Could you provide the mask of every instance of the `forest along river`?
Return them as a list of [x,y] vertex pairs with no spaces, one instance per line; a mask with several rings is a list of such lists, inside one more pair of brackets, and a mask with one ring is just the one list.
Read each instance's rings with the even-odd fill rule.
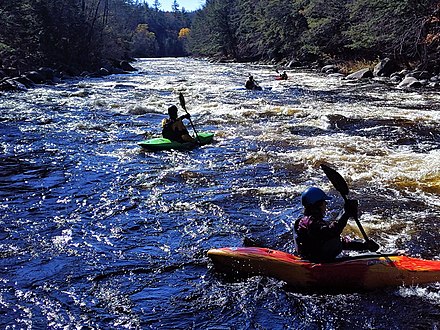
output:
[[[320,186],[334,196],[329,208],[332,216],[342,207],[342,200],[319,168],[321,162],[331,163],[348,180],[352,197],[360,200],[360,219],[369,235],[379,243],[385,253],[403,249],[408,255],[431,259],[440,259],[440,93],[432,91],[406,91],[373,82],[350,82],[303,71],[289,71],[289,81],[276,81],[274,67],[243,64],[211,64],[200,59],[142,59],[133,64],[140,70],[136,73],[70,82],[1,96],[0,111],[1,152],[0,200],[0,329],[85,328],[218,329],[410,329],[438,329],[440,325],[440,284],[341,294],[294,292],[275,279],[256,277],[235,281],[226,280],[214,272],[206,254],[209,248],[242,245],[245,236],[262,239],[272,247],[293,253],[292,224],[301,214],[300,193],[310,185]],[[178,103],[178,92],[183,93],[197,131],[215,131],[215,143],[190,151],[143,152],[137,143],[146,137],[158,136],[169,105]],[[261,92],[246,91],[243,85],[251,73],[263,88]],[[355,224],[351,222],[346,234],[359,235]]]

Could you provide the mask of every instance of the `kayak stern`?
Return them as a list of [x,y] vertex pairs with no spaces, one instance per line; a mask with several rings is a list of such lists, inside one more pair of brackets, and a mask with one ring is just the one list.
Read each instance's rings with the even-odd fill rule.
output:
[[260,275],[272,277],[284,281],[291,287],[305,289],[358,290],[368,290],[391,286],[426,284],[440,281],[440,261],[419,259],[401,255],[391,254],[387,255],[383,254],[361,255],[357,257],[342,258],[334,262],[326,263],[313,263],[288,253],[271,249],[254,247],[226,248],[212,249],[207,252],[214,265],[215,270],[224,273],[237,277]]

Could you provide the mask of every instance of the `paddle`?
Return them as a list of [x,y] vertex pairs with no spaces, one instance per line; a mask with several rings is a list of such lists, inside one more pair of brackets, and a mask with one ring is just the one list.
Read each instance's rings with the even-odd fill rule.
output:
[[[185,99],[182,93],[179,93],[179,99],[181,107],[185,110],[185,111],[189,116],[189,114],[186,108],[186,104]],[[197,140],[200,145],[201,143],[201,142],[197,132],[195,128],[191,119],[192,118],[188,118],[193,129]]]
[[[344,201],[348,200],[347,196],[349,193],[349,189],[346,181],[345,180],[337,171],[330,167],[324,164],[320,164],[321,168],[324,172],[329,180],[335,188],[341,195],[343,197]],[[361,232],[363,237],[367,242],[370,241],[359,220],[357,214],[354,219],[358,227]]]

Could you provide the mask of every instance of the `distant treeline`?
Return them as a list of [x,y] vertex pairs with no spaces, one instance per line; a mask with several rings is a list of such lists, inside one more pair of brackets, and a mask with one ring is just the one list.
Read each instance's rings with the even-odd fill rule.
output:
[[301,63],[319,60],[343,61],[356,60],[376,60],[385,56],[393,58],[404,64],[421,64],[424,69],[438,72],[440,61],[440,1],[429,0],[207,0],[205,6],[196,12],[186,12],[175,0],[171,12],[162,11],[160,0],[155,0],[150,8],[144,1],[132,0],[0,0],[0,69],[13,68],[25,70],[41,66],[48,66],[76,74],[78,70],[96,69],[116,61],[137,57],[181,56],[190,55],[216,57],[240,61],[289,61],[296,60]]
[[197,12],[192,25],[189,41],[189,49],[194,55],[223,57],[240,61],[296,59],[300,61],[312,61],[320,59],[347,60],[373,60],[386,56],[394,58],[404,64],[417,63],[438,71],[440,43],[440,1],[432,0],[207,0],[204,9]]
[[135,57],[186,56],[184,41],[189,31],[192,13],[187,12],[175,1],[171,12],[162,12],[160,1],[155,1],[151,8],[145,2],[127,0],[0,0],[0,68],[15,68],[24,70],[44,65],[61,69],[73,71],[99,68],[107,62]]

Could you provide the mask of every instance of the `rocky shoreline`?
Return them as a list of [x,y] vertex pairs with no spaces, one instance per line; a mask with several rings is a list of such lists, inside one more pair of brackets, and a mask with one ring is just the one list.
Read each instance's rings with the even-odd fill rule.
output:
[[413,69],[402,69],[397,62],[389,58],[384,58],[377,63],[374,67],[366,67],[349,74],[345,74],[341,72],[341,66],[334,64],[325,65],[319,68],[319,72],[326,75],[346,80],[370,80],[374,82],[378,82],[395,86],[399,88],[424,88],[422,87],[440,89],[440,74],[433,73],[428,71],[417,68]]
[[0,92],[4,91],[25,91],[37,85],[46,84],[54,84],[62,82],[63,80],[72,79],[78,77],[102,77],[114,74],[123,74],[132,72],[137,70],[127,61],[123,60],[121,61],[114,61],[105,67],[102,67],[98,70],[94,72],[85,71],[77,75],[67,73],[66,71],[58,70],[48,67],[42,67],[36,70],[23,72],[13,67],[0,67]]
[[[370,66],[366,65],[361,69],[355,70],[354,72],[346,73],[347,62],[341,61],[335,64],[324,64],[320,61],[311,63],[305,63],[298,60],[289,60],[285,59],[279,62],[271,61],[257,61],[252,63],[258,64],[273,65],[277,71],[282,70],[293,70],[297,69],[312,70],[317,73],[326,75],[330,77],[346,80],[353,80],[377,82],[406,89],[419,89],[423,88],[434,89],[440,89],[440,73],[437,73],[422,69],[418,67],[414,69],[403,68],[399,63],[392,59],[388,58],[381,59],[374,65]],[[221,58],[210,58],[210,62],[229,63],[237,62],[236,60]]]

